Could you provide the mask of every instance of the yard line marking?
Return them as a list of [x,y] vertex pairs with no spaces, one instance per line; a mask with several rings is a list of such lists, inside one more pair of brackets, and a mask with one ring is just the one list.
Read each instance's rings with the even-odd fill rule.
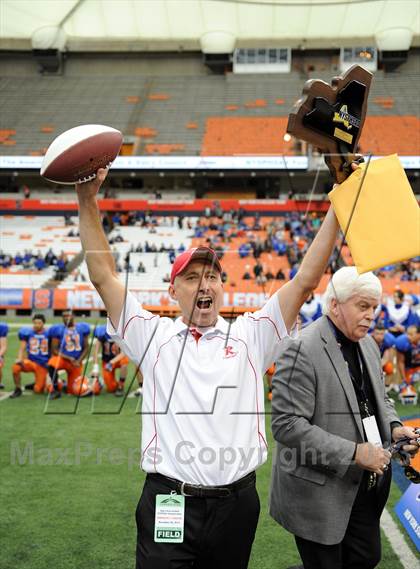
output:
[[381,526],[391,546],[404,568],[405,569],[413,569],[418,566],[418,560],[409,547],[405,539],[403,534],[394,520],[386,508],[383,511],[381,518]]

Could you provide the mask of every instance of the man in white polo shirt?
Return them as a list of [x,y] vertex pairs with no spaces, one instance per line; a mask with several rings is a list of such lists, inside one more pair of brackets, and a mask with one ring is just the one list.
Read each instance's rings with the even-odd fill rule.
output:
[[220,263],[214,251],[205,247],[188,250],[177,257],[173,266],[168,294],[181,305],[181,317],[174,321],[153,314],[143,309],[133,295],[126,291],[116,272],[113,258],[101,222],[95,196],[107,174],[100,169],[96,181],[77,186],[80,214],[80,235],[91,279],[109,312],[108,332],[132,361],[139,365],[143,375],[142,440],[141,466],[148,474],[136,512],[137,530],[137,569],[165,569],[193,567],[197,569],[243,569],[247,567],[259,515],[259,501],[255,486],[255,470],[267,459],[264,413],[263,373],[277,358],[281,339],[288,335],[294,324],[300,308],[323,274],[337,236],[338,225],[333,210],[329,211],[296,276],[272,296],[261,310],[241,316],[231,324],[218,315],[224,297]]

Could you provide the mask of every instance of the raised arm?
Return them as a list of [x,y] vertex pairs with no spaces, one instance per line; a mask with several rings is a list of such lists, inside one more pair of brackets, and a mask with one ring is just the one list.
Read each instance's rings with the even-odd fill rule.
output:
[[[300,309],[310,293],[318,286],[320,280],[324,273],[337,238],[339,225],[332,207],[331,206],[314,240],[309,248],[295,277],[289,282],[281,287],[277,294],[279,299],[280,307],[287,329],[290,330],[296,320]],[[351,169],[356,170],[360,164],[354,162]]]
[[320,280],[325,271],[330,256],[337,238],[337,234],[339,226],[332,207],[330,207],[324,220],[314,240],[308,250],[297,273],[293,279],[281,287],[277,293],[281,310],[287,329],[290,330],[296,320],[300,309],[310,293],[317,287]]
[[118,278],[113,257],[105,234],[102,225],[96,196],[107,174],[107,170],[99,169],[95,180],[76,186],[79,204],[79,221],[80,237],[85,256],[91,282],[101,297],[112,323],[116,328],[118,324],[125,300],[125,288]]

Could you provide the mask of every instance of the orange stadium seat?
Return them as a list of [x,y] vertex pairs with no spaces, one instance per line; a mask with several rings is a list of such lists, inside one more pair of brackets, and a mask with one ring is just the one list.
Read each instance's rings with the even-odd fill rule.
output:
[[15,135],[17,131],[10,129],[0,129],[0,144],[4,145],[5,146],[15,146],[16,144],[16,140],[12,140],[10,137]]
[[148,127],[137,127],[134,132],[135,136],[138,136],[144,138],[151,138],[155,137],[158,133],[158,131],[152,128]]
[[245,103],[244,106],[247,108],[257,108],[266,107],[267,105],[267,103],[265,99],[256,99],[256,100]]
[[181,144],[148,144],[144,147],[147,154],[156,154],[167,155],[173,152],[177,152],[185,150],[185,145]]
[[139,102],[140,100],[141,99],[137,96],[127,96],[125,99],[126,102],[131,104],[135,104]]
[[378,105],[382,107],[382,108],[389,109],[394,107],[394,98],[392,97],[376,97],[373,102]]
[[415,116],[369,116],[366,120],[360,142],[360,148],[363,153],[371,153],[377,155],[386,155],[396,153],[400,155],[420,155],[420,119]]
[[225,109],[231,111],[235,111],[239,109],[239,106],[238,105],[230,104],[231,105],[227,105],[226,104]]
[[206,122],[206,127],[200,155],[207,156],[258,155],[293,155],[293,141],[285,142],[283,139],[286,129],[288,117],[209,117]]
[[168,94],[162,93],[153,93],[155,94],[150,94],[148,97],[149,100],[154,100],[152,101],[158,100],[163,101],[161,100],[166,100],[170,99],[170,96]]

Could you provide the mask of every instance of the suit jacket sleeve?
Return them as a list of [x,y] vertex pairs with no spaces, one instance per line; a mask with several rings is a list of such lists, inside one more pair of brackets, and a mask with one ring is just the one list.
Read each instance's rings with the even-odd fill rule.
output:
[[[298,464],[304,464],[343,477],[352,461],[356,446],[356,442],[329,433],[318,426],[311,423],[315,410],[317,394],[317,375],[313,364],[306,352],[304,345],[301,340],[284,339],[281,344],[280,353],[272,385],[273,389],[272,406],[272,429],[274,438],[282,445],[296,450]],[[312,462],[308,463],[307,455],[311,457]]]

